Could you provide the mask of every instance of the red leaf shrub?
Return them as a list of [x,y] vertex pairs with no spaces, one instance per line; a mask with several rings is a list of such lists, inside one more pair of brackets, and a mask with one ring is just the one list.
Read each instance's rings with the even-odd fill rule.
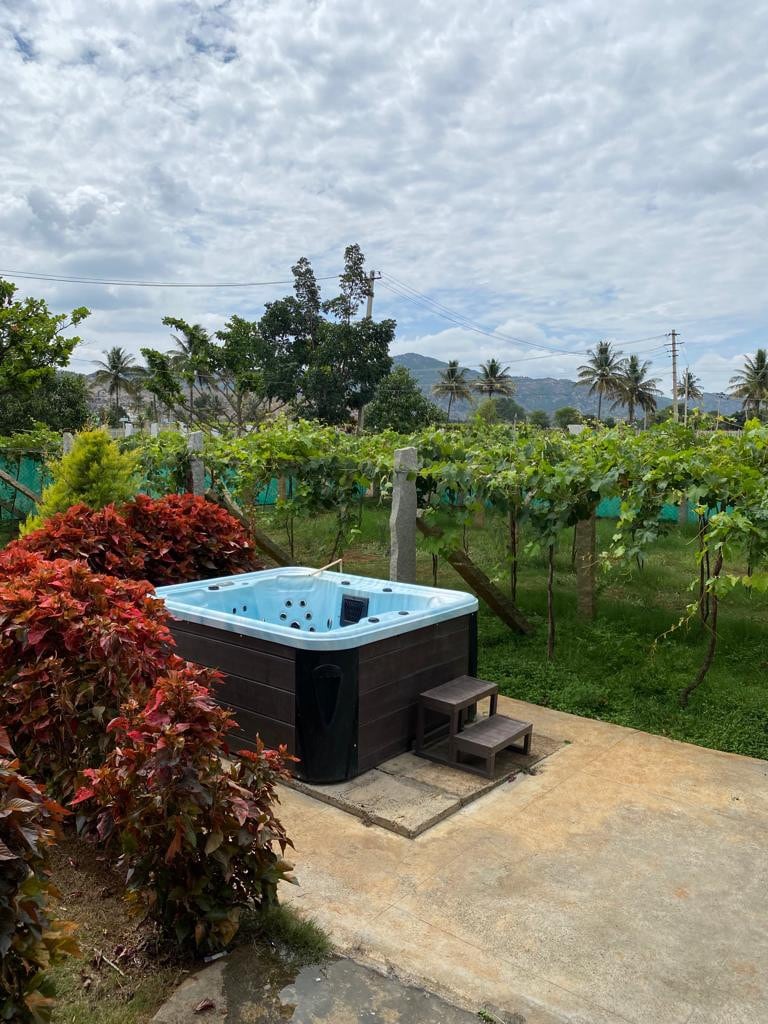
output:
[[265,565],[255,556],[252,543],[240,523],[225,510],[204,498],[188,494],[173,495],[157,499],[139,495],[118,510],[112,504],[96,511],[81,504],[50,517],[37,529],[11,544],[9,548],[34,552],[49,560],[60,558],[85,560],[92,571],[135,580],[145,579],[157,586],[261,569]]
[[45,970],[67,955],[78,955],[78,950],[73,936],[74,924],[50,919],[47,908],[48,897],[58,895],[48,879],[47,852],[56,835],[65,810],[44,795],[38,786],[19,772],[19,762],[14,757],[7,731],[0,726],[0,1020],[36,1024],[49,1021],[54,1003]]
[[281,857],[290,841],[273,811],[276,782],[286,775],[292,758],[284,750],[241,752],[241,759],[225,766],[226,733],[234,724],[227,711],[217,706],[208,688],[199,684],[199,675],[190,666],[177,668],[158,680],[143,708],[135,699],[127,704],[123,715],[110,723],[109,729],[118,741],[102,767],[85,771],[87,783],[79,792],[74,803],[98,806],[98,832],[103,841],[120,843],[130,893],[180,944],[211,952],[228,944],[237,930],[241,907],[270,900],[279,880],[286,878],[292,867]]
[[122,514],[111,505],[96,511],[81,503],[48,518],[41,527],[13,543],[10,547],[35,552],[48,561],[63,558],[71,560],[83,559],[94,573],[104,573],[130,579],[145,579],[145,555],[143,538],[130,527]]
[[0,701],[6,726],[24,766],[36,777],[50,780],[55,793],[63,798],[72,794],[78,771],[98,763],[112,741],[103,728],[131,695],[143,699],[167,666],[174,646],[162,603],[153,598],[150,584],[93,574],[84,563],[64,560],[47,561],[24,549],[10,548],[0,554]]
[[239,522],[224,509],[202,497],[189,494],[172,494],[157,500],[140,494],[124,506],[123,513],[129,526],[143,538],[146,578],[158,586],[265,568],[255,555],[252,542]]

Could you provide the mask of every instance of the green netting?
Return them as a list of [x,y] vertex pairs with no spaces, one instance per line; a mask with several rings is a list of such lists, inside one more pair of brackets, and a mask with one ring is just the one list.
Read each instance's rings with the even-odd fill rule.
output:
[[[0,469],[38,495],[47,481],[43,460],[39,453],[13,452],[3,452],[0,456]],[[19,520],[25,518],[35,507],[33,502],[9,484],[0,479],[0,520]]]

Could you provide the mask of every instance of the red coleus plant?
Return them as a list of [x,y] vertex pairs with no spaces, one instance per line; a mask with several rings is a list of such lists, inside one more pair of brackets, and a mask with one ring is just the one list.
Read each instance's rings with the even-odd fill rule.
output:
[[172,494],[157,500],[140,494],[124,506],[123,513],[129,526],[142,537],[145,556],[145,576],[157,586],[261,569],[265,566],[254,554],[253,544],[240,523],[224,509],[202,497],[189,494]]
[[58,895],[48,878],[48,849],[55,839],[66,811],[43,793],[36,783],[21,774],[19,761],[15,758],[7,731],[0,725],[0,1020],[29,1024],[41,1024],[49,1020],[55,1002],[50,981],[44,971],[65,956],[78,954],[73,923],[53,920],[47,908],[49,897]]
[[112,742],[104,727],[131,695],[143,699],[172,658],[173,642],[162,603],[153,598],[151,585],[92,573],[83,562],[62,560],[48,561],[24,550],[10,549],[0,554],[0,698],[4,721],[23,765],[36,777],[48,780],[59,798],[72,795],[78,770],[98,763]]
[[145,579],[145,544],[143,538],[130,527],[122,514],[111,505],[95,511],[82,503],[71,507],[65,512],[53,515],[39,528],[14,543],[10,547],[34,552],[49,560],[64,558],[72,560],[80,559],[86,562],[92,571],[130,579]]
[[39,528],[12,544],[10,548],[34,552],[49,560],[60,558],[84,560],[94,572],[112,574],[121,578],[144,579],[157,586],[264,568],[263,563],[255,556],[252,543],[240,523],[226,511],[203,497],[185,494],[156,499],[141,495],[117,509],[111,505],[96,511],[81,504],[52,516]]
[[86,782],[73,803],[98,808],[98,833],[103,841],[119,843],[129,892],[177,941],[201,951],[213,951],[226,945],[237,931],[241,909],[271,900],[279,880],[290,878],[291,865],[282,858],[287,846],[292,845],[274,812],[276,782],[287,774],[292,759],[285,750],[267,751],[258,743],[256,752],[242,752],[233,763],[225,763],[227,732],[235,725],[227,711],[217,706],[207,685],[200,685],[199,671],[189,666],[175,668],[157,681],[144,707],[133,699],[108,727],[117,742],[102,767],[85,771]]

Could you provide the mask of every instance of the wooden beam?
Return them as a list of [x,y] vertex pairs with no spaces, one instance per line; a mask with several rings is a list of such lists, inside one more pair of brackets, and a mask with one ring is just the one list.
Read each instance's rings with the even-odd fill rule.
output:
[[250,534],[257,549],[267,556],[279,566],[288,566],[295,564],[289,553],[285,550],[265,532],[251,522],[229,492],[225,485],[217,483],[215,489],[209,489],[206,494],[207,498],[225,509],[245,527]]
[[0,470],[0,480],[18,491],[34,503],[39,504],[41,500],[41,496],[22,484],[5,471]]
[[[501,591],[471,559],[466,552],[459,548],[447,548],[441,551],[442,555],[469,586],[508,627],[519,634],[526,635],[532,633],[533,627],[517,608],[509,597]],[[417,528],[422,535],[439,540],[443,535],[443,530],[439,527],[425,523],[421,516],[417,516],[416,522]]]

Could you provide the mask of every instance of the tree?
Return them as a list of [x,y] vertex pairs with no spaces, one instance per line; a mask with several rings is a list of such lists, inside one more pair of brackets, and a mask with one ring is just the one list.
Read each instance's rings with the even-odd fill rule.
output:
[[498,397],[500,398],[488,399],[495,405],[499,420],[507,422],[526,422],[526,409],[522,406],[511,397]]
[[445,370],[440,371],[438,380],[432,387],[432,392],[435,396],[448,399],[447,418],[450,422],[451,407],[454,401],[469,401],[471,397],[471,388],[466,376],[467,370],[459,366],[458,360],[451,360]]
[[114,396],[114,404],[117,409],[121,405],[121,388],[128,391],[136,379],[140,368],[135,365],[134,357],[127,352],[122,347],[116,346],[104,352],[105,359],[96,361],[100,368],[94,378],[97,383],[106,386],[110,396]]
[[424,395],[415,379],[405,367],[396,366],[380,383],[373,401],[366,407],[366,425],[369,430],[376,431],[391,429],[403,434],[446,420],[445,413]]
[[616,399],[612,405],[613,409],[625,405],[628,411],[628,423],[634,424],[636,407],[642,409],[646,417],[655,411],[658,397],[661,393],[657,386],[659,382],[657,378],[648,377],[650,361],[641,362],[636,353],[621,361],[615,388]]
[[515,384],[508,372],[509,367],[502,367],[498,360],[493,358],[480,365],[480,377],[472,381],[472,388],[492,399],[494,395],[511,396],[515,393]]
[[702,399],[704,394],[700,386],[701,382],[699,378],[690,370],[686,369],[682,375],[678,387],[678,391],[684,402],[687,396],[688,401]]
[[742,370],[733,375],[730,380],[730,395],[742,400],[744,411],[748,413],[754,413],[759,419],[762,409],[762,403],[768,400],[768,350],[759,347],[754,357],[747,356]]
[[0,435],[7,435],[32,429],[37,424],[43,424],[57,431],[65,430],[75,432],[82,429],[90,417],[88,382],[82,375],[61,370],[51,378],[46,378],[29,390],[16,391],[4,396],[0,404]]
[[597,418],[601,419],[603,397],[616,397],[621,371],[621,352],[614,349],[611,342],[603,340],[598,342],[595,348],[588,351],[588,362],[578,368],[578,384],[587,387],[590,395],[598,394],[598,405]]
[[83,321],[90,314],[86,307],[78,307],[69,314],[51,314],[44,300],[27,297],[23,302],[15,300],[16,286],[0,278],[0,399],[15,392],[32,389],[43,380],[53,378],[56,369],[66,366],[72,352],[81,339],[76,336],[63,337],[63,332]]
[[571,406],[566,406],[558,409],[554,412],[553,417],[554,422],[557,427],[565,430],[569,424],[579,424],[582,420],[582,416],[579,410]]
[[534,410],[529,414],[528,419],[529,423],[535,426],[546,429],[550,426],[550,418],[547,412],[543,410]]
[[138,458],[136,453],[122,452],[103,429],[79,433],[75,438],[72,450],[51,466],[52,480],[44,489],[36,515],[25,522],[22,533],[29,533],[54,514],[66,511],[73,505],[82,503],[93,509],[100,509],[111,503],[123,503],[136,493]]

